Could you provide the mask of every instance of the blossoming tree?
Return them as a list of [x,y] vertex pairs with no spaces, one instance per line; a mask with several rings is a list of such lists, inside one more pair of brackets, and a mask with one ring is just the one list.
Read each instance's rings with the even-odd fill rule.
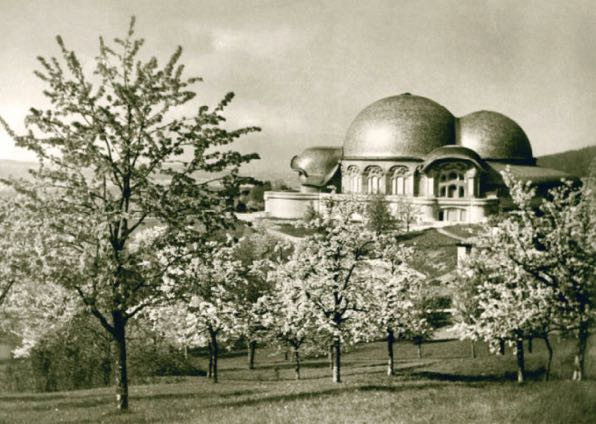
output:
[[242,265],[235,257],[235,245],[232,240],[222,241],[210,241],[199,249],[193,246],[177,248],[187,250],[186,259],[177,268],[173,268],[165,278],[163,290],[172,301],[171,305],[149,309],[148,315],[156,327],[182,347],[186,342],[192,346],[208,346],[210,355],[209,362],[209,374],[214,383],[218,383],[218,360],[221,344],[239,334],[239,318],[237,294],[246,290],[247,284],[241,273]]
[[337,383],[341,382],[341,359],[342,343],[351,343],[368,337],[366,314],[371,301],[370,278],[363,271],[367,260],[377,255],[377,235],[362,224],[354,221],[355,217],[364,215],[363,207],[359,203],[350,201],[329,202],[325,205],[326,213],[310,221],[307,226],[318,231],[304,239],[290,259],[296,262],[296,278],[299,282],[297,289],[308,302],[321,333],[325,332],[332,341],[334,355],[333,372],[333,381]]
[[376,330],[372,334],[379,333],[386,337],[388,358],[387,369],[387,375],[394,376],[394,344],[396,340],[423,335],[430,331],[429,324],[426,318],[427,312],[424,307],[424,296],[425,286],[423,277],[408,265],[407,260],[411,254],[411,250],[402,246],[390,237],[386,237],[380,260],[369,263],[371,279],[370,289],[373,297],[367,316],[374,324]]
[[[11,193],[11,197],[0,199],[0,275],[0,329],[17,336],[20,342],[14,353],[16,357],[26,357],[44,336],[53,334],[69,321],[80,308],[80,303],[74,294],[53,281],[48,271],[54,257],[46,242],[53,239],[43,219],[36,215],[27,196]],[[72,256],[68,258],[73,266],[77,266],[81,260],[80,256]]]
[[594,278],[596,259],[596,233],[593,207],[588,187],[580,188],[570,182],[564,182],[541,200],[536,199],[536,189],[529,184],[515,180],[510,173],[505,172],[504,177],[509,189],[515,208],[513,212],[499,218],[491,225],[487,225],[484,232],[476,242],[479,251],[463,271],[478,282],[477,288],[473,288],[472,299],[476,301],[475,312],[468,315],[469,320],[461,320],[460,325],[469,337],[481,337],[492,343],[499,338],[506,339],[515,344],[518,357],[519,378],[523,380],[523,338],[537,336],[544,338],[550,352],[548,370],[553,353],[546,334],[554,328],[576,334],[577,342],[573,379],[580,380],[584,377],[584,360],[590,326],[593,321]]
[[[516,353],[518,371],[517,378],[520,383],[525,381],[525,373],[524,340],[533,337],[543,337],[549,347],[548,334],[555,321],[557,297],[554,289],[542,285],[520,267],[514,264],[498,250],[498,246],[484,243],[492,241],[496,231],[503,230],[498,228],[492,230],[483,242],[483,236],[477,240],[479,251],[463,265],[462,274],[467,275],[468,280],[478,284],[474,287],[467,286],[467,290],[473,289],[473,296],[458,294],[463,299],[468,298],[468,302],[461,301],[454,304],[460,309],[456,317],[460,319],[457,326],[463,337],[474,339],[480,338],[486,342],[492,351],[498,351],[501,339],[513,346]],[[550,369],[552,355],[549,355],[547,366],[547,376]]]
[[300,277],[305,271],[301,269],[302,263],[294,257],[287,261],[280,261],[271,263],[267,277],[274,285],[273,292],[269,295],[261,298],[262,308],[265,312],[263,316],[263,322],[271,341],[285,348],[291,348],[294,354],[295,372],[295,379],[301,379],[301,352],[304,350],[304,346],[308,344],[312,347],[316,345],[316,335],[319,330],[316,319],[318,311],[314,309],[301,285],[302,281]]
[[263,321],[266,310],[266,305],[263,301],[264,297],[272,293],[274,283],[266,277],[268,270],[280,264],[282,259],[287,257],[291,248],[288,244],[280,243],[278,239],[267,233],[265,229],[257,226],[252,226],[243,234],[234,250],[234,256],[240,264],[238,271],[246,284],[237,288],[241,291],[235,293],[236,299],[237,320],[236,331],[247,341],[247,365],[250,370],[255,369],[255,359],[257,343],[265,338],[267,332]]
[[596,216],[589,186],[580,187],[569,181],[565,182],[558,187],[549,191],[548,196],[539,202],[538,209],[534,208],[535,189],[514,179],[511,175],[505,174],[506,181],[510,189],[511,195],[518,212],[512,215],[501,224],[503,228],[495,242],[499,243],[508,259],[529,274],[544,287],[554,291],[558,299],[557,312],[562,331],[574,334],[577,341],[574,363],[573,380],[582,380],[585,374],[584,363],[589,333],[594,320],[594,304],[596,264]]
[[[47,109],[32,108],[26,119],[27,133],[19,135],[0,117],[0,123],[18,145],[36,154],[40,165],[31,182],[10,180],[10,184],[29,198],[37,214],[47,220],[48,230],[53,233],[51,248],[54,254],[52,281],[76,293],[89,311],[113,337],[115,347],[117,408],[128,409],[128,389],[126,335],[127,323],[145,308],[161,301],[161,277],[175,261],[159,268],[160,261],[152,260],[168,240],[184,232],[188,238],[200,239],[217,228],[228,226],[233,219],[233,196],[238,193],[242,179],[238,177],[239,166],[259,156],[252,154],[242,154],[229,148],[234,141],[258,128],[227,129],[223,127],[223,111],[234,96],[230,92],[213,109],[206,106],[191,107],[196,94],[191,88],[201,79],[183,77],[184,66],[179,63],[182,49],[178,48],[165,64],[160,65],[155,57],[142,61],[139,52],[145,40],[135,38],[133,18],[127,36],[110,45],[101,38],[94,71],[90,73],[64,41],[57,36],[61,59],[39,57],[41,68],[36,74],[46,86],[44,93],[50,102]],[[135,250],[128,247],[143,226],[161,224],[166,230],[161,236]],[[81,256],[80,267],[59,259]]]
[[20,282],[26,282],[30,276],[39,273],[29,271],[33,267],[39,270],[43,255],[42,246],[35,241],[39,240],[34,236],[43,228],[39,220],[36,225],[32,225],[30,213],[28,209],[19,206],[28,199],[22,196],[15,195],[14,199],[10,197],[0,198],[0,249],[3,253],[0,257],[0,307],[7,298],[12,288]]

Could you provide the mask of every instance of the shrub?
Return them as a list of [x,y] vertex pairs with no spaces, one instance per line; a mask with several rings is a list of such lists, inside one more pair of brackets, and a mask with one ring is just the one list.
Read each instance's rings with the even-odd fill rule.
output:
[[[38,391],[42,392],[83,389],[113,385],[113,368],[111,352],[111,340],[98,323],[86,314],[80,314],[63,330],[45,338],[33,349],[28,357],[9,361],[5,368],[3,385],[9,391]],[[192,358],[186,358],[184,353],[171,347],[141,324],[130,327],[128,341],[129,363],[129,372],[133,377],[131,382],[137,383],[145,381],[148,377],[163,376],[200,375],[205,374],[192,363]]]

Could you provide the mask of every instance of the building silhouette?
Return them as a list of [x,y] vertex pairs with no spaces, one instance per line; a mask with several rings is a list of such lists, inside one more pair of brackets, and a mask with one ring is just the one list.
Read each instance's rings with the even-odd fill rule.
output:
[[479,111],[457,118],[449,110],[430,99],[406,93],[381,99],[364,108],[355,118],[348,130],[342,147],[311,147],[291,159],[291,168],[298,173],[301,189],[299,193],[283,192],[269,192],[265,194],[266,211],[269,216],[277,218],[301,218],[309,206],[320,208],[324,198],[354,196],[365,201],[371,195],[383,195],[392,207],[405,200],[415,206],[424,222],[443,221],[469,223],[479,222],[488,216],[511,206],[501,172],[508,168],[517,179],[534,182],[540,195],[559,183],[562,178],[574,178],[563,172],[537,166],[528,137],[517,123],[503,114],[491,111]]

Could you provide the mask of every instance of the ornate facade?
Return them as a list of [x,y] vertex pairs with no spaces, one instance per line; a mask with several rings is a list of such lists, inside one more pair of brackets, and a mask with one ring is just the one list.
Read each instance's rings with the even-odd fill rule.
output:
[[432,100],[407,93],[382,99],[370,105],[357,115],[348,130],[343,147],[319,147],[309,148],[291,160],[291,168],[298,172],[302,193],[266,192],[266,210],[270,216],[282,218],[301,218],[308,205],[318,207],[320,199],[330,196],[362,195],[363,201],[370,195],[384,195],[391,205],[404,198],[415,205],[425,222],[442,221],[471,223],[480,221],[489,215],[507,207],[508,201],[506,190],[500,173],[508,166],[513,174],[523,180],[532,180],[542,191],[558,184],[562,178],[572,178],[565,173],[536,166],[529,139],[519,125],[509,118],[496,112],[479,111],[457,119],[445,108]]

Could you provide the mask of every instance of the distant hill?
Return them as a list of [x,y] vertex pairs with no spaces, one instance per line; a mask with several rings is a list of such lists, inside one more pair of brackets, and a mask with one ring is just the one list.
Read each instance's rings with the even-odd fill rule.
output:
[[[580,177],[588,176],[590,162],[596,155],[596,145],[576,150],[570,150],[559,153],[537,157],[537,161],[538,165],[559,170]],[[281,181],[292,187],[298,187],[298,179],[294,171],[287,167],[287,169],[279,169],[272,166],[266,167],[256,163],[251,165],[248,169],[242,173],[252,176],[260,180]],[[5,178],[9,176],[18,177],[28,177],[27,170],[36,167],[35,162],[26,162],[0,159],[0,178]],[[207,178],[207,175],[199,175],[199,180],[202,177]]]
[[[278,183],[283,183],[288,186],[294,188],[299,188],[298,179],[296,173],[287,166],[287,170],[279,170],[273,167],[267,168],[253,165],[248,169],[241,171],[241,175],[250,176],[262,181],[270,181]],[[4,159],[0,159],[0,179],[9,177],[20,178],[29,178],[29,174],[28,169],[37,169],[37,164],[33,162],[17,161]],[[205,173],[198,173],[194,176],[199,180],[207,180],[213,178],[213,174]],[[0,192],[3,190],[0,185]]]
[[37,165],[35,162],[31,162],[19,161],[0,159],[0,178],[14,177],[17,178],[26,178],[29,176],[28,169],[36,169]]
[[541,166],[558,170],[580,177],[588,176],[590,163],[595,156],[596,158],[596,145],[576,150],[572,150],[550,155],[542,156],[537,158],[537,163]]

